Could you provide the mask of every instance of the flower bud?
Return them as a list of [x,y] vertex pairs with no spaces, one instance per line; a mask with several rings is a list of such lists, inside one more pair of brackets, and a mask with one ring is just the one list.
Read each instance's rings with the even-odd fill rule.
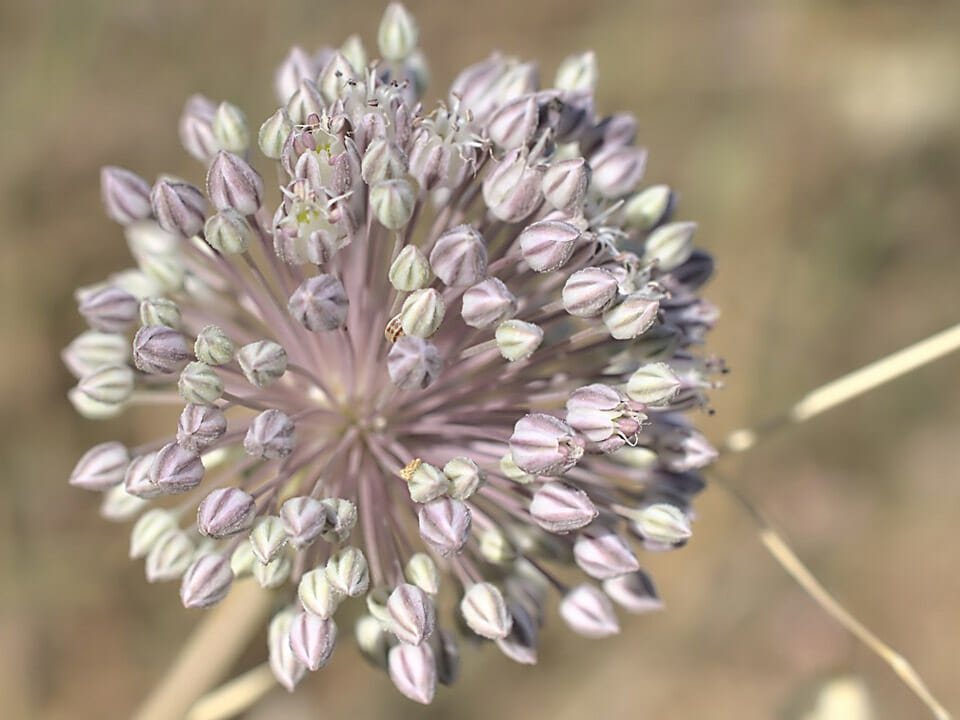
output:
[[211,405],[223,395],[224,385],[222,380],[213,368],[203,362],[195,361],[187,364],[181,372],[178,382],[179,395],[188,403],[207,405]]
[[267,340],[260,340],[241,347],[237,354],[237,360],[248,381],[260,389],[268,386],[277,380],[285,373],[288,361],[286,352],[283,347],[275,342]]
[[287,543],[288,537],[284,529],[284,525],[281,519],[275,515],[267,515],[255,520],[254,524],[249,536],[250,544],[254,555],[261,564],[267,564],[277,558]]
[[269,665],[273,674],[281,685],[291,693],[306,672],[306,666],[299,661],[291,648],[290,637],[290,629],[293,619],[297,614],[291,607],[279,612],[272,618],[268,630]]
[[209,608],[216,604],[226,596],[234,579],[234,574],[231,568],[230,560],[224,556],[216,554],[208,554],[197,558],[189,567],[184,574],[181,585],[180,592],[181,600],[185,608]]
[[445,306],[441,295],[435,290],[430,288],[416,290],[407,297],[402,306],[400,313],[400,324],[407,336],[426,338],[431,336],[439,329],[445,314]]
[[583,533],[576,538],[573,549],[575,562],[584,572],[592,577],[603,580],[622,575],[640,568],[636,557],[624,539],[613,531],[599,531],[591,534]]
[[499,464],[501,472],[510,480],[522,485],[528,484],[537,480],[536,476],[527,473],[518,467],[511,452],[507,452],[500,460]]
[[146,298],[140,302],[139,311],[142,326],[164,326],[176,329],[180,327],[182,319],[179,308],[175,302],[158,296],[157,298]]
[[511,317],[517,310],[517,300],[502,281],[493,276],[474,285],[465,291],[462,301],[462,316],[465,323],[470,326],[479,329],[501,322]]
[[172,293],[180,290],[184,285],[186,273],[183,258],[180,254],[150,254],[144,253],[137,258],[138,265],[143,274],[157,285],[161,292],[168,292]]
[[221,149],[232,153],[241,154],[245,153],[250,144],[250,134],[245,115],[237,106],[227,102],[222,102],[218,107],[214,115],[211,126],[214,137],[218,145]]
[[228,363],[233,359],[235,352],[234,344],[222,329],[215,325],[207,325],[198,332],[194,347],[194,352],[198,360],[209,365],[222,365]]
[[333,616],[342,598],[342,594],[331,585],[324,568],[320,567],[307,572],[301,577],[298,587],[298,596],[305,610],[321,618],[327,619]]
[[212,124],[216,111],[216,105],[204,96],[197,94],[190,97],[187,101],[180,117],[178,130],[181,143],[188,153],[198,161],[205,163],[216,153],[219,148],[213,132]]
[[320,274],[304,281],[291,295],[288,305],[288,310],[293,317],[308,329],[315,332],[331,331],[345,326],[349,301],[344,287],[339,279],[329,274]]
[[693,251],[692,237],[696,228],[696,223],[690,222],[676,222],[663,225],[654,230],[646,241],[643,258],[646,262],[654,262],[659,270],[666,272],[673,270],[683,264],[691,255]]
[[511,362],[527,359],[539,347],[543,340],[544,334],[543,330],[534,324],[514,319],[504,321],[498,326],[495,332],[495,339],[501,355],[507,360]]
[[136,457],[130,463],[124,476],[123,486],[126,492],[131,495],[144,499],[154,498],[162,494],[162,490],[150,480],[149,470],[156,456],[155,452]]
[[443,474],[450,480],[449,496],[456,499],[463,500],[469,499],[486,482],[486,475],[474,461],[465,457],[456,457],[447,462],[443,469]]
[[543,177],[543,194],[548,203],[557,210],[576,216],[582,211],[584,200],[590,180],[590,167],[582,157],[577,157],[552,163],[546,170]]
[[358,75],[364,75],[369,63],[368,56],[361,39],[357,34],[351,34],[344,42],[340,49],[341,54],[347,59],[354,72]]
[[646,232],[651,230],[664,221],[671,212],[674,200],[672,192],[668,186],[660,184],[648,187],[632,196],[623,207],[624,227],[631,229],[635,229]]
[[689,521],[683,511],[674,505],[663,503],[657,503],[643,508],[636,513],[634,518],[634,529],[646,540],[671,545],[687,540],[692,534]]
[[471,630],[483,637],[490,639],[499,639],[507,637],[512,625],[512,620],[501,592],[497,587],[488,582],[481,582],[473,585],[469,588],[460,603],[460,610],[464,619]]
[[357,645],[364,657],[377,668],[386,669],[387,665],[387,655],[393,642],[393,638],[389,636],[381,621],[372,615],[363,615],[355,623],[355,637]]
[[660,406],[669,404],[678,394],[682,386],[682,381],[667,363],[651,363],[642,366],[635,371],[629,379],[626,388],[627,395],[634,401],[651,406]]
[[413,645],[419,645],[433,633],[436,621],[435,608],[429,595],[417,586],[403,582],[395,588],[387,600],[387,610],[391,621],[390,628],[401,641]]
[[283,103],[294,93],[302,80],[315,78],[320,69],[316,60],[300,46],[293,46],[277,69],[274,80],[274,88],[279,102]]
[[603,591],[623,608],[632,613],[644,613],[662,609],[663,604],[657,594],[651,578],[642,569],[603,581]]
[[411,498],[418,503],[427,503],[445,495],[450,490],[450,480],[443,472],[429,463],[419,462],[413,472],[409,474],[408,487]]
[[291,546],[298,550],[304,549],[314,542],[328,526],[329,520],[326,506],[318,499],[307,496],[298,496],[286,500],[281,507],[279,515],[283,525],[285,533],[289,537]]
[[261,125],[258,135],[258,144],[264,156],[273,160],[279,160],[282,155],[283,148],[293,128],[293,125],[285,108],[280,107]]
[[256,512],[255,500],[250,494],[237,487],[217,488],[207,495],[199,505],[197,515],[197,526],[201,534],[216,538],[227,537],[247,529],[252,525]]
[[100,178],[102,200],[107,216],[111,219],[124,225],[149,218],[152,211],[150,201],[150,185],[135,173],[118,167],[106,166],[101,169]]
[[598,75],[596,56],[593,50],[569,56],[563,60],[557,70],[554,85],[557,89],[569,91],[594,91],[597,85]]
[[144,372],[152,374],[169,374],[179,371],[189,362],[193,355],[190,347],[182,334],[173,328],[164,326],[143,326],[137,332],[133,341],[133,360],[137,368]]
[[111,488],[105,492],[99,510],[101,517],[112,522],[125,522],[135,517],[149,504],[148,500],[129,494],[121,484]]
[[123,482],[125,473],[131,460],[129,453],[125,446],[118,442],[107,442],[95,446],[86,452],[77,463],[69,479],[70,485],[88,490],[97,491],[106,490]]
[[484,278],[488,261],[487,251],[482,237],[479,232],[469,225],[460,225],[445,232],[438,238],[430,254],[430,266],[435,274],[448,286],[456,287],[473,285]]
[[216,251],[226,255],[234,255],[246,252],[252,237],[253,231],[246,219],[238,210],[231,208],[225,208],[208,218],[204,228],[204,236],[207,243]]
[[135,379],[133,370],[128,365],[118,365],[101,368],[82,378],[76,387],[77,391],[93,401],[106,405],[121,406],[129,400],[134,390]]
[[659,299],[651,296],[647,291],[641,291],[630,294],[616,305],[603,313],[603,322],[613,338],[620,340],[627,340],[635,338],[650,329],[656,322],[660,308]]
[[266,564],[254,563],[253,570],[253,575],[262,588],[269,589],[280,587],[288,580],[292,570],[292,562],[290,554],[283,552]]
[[456,106],[458,100],[462,109],[471,111],[476,119],[481,122],[485,120],[492,110],[499,106],[500,101],[497,95],[497,89],[507,69],[506,61],[498,54],[493,54],[490,58],[468,67],[459,73],[451,85],[449,102],[451,106]]
[[276,409],[269,409],[258,414],[251,422],[244,439],[244,448],[247,454],[266,459],[282,459],[288,457],[293,451],[296,440],[294,423],[286,414]]
[[118,333],[123,332],[135,322],[138,312],[138,303],[136,298],[129,293],[116,287],[108,286],[85,295],[79,303],[79,312],[87,323],[92,329],[107,333]]
[[356,505],[351,501],[340,498],[326,498],[321,501],[325,509],[327,517],[327,526],[322,533],[322,537],[330,542],[342,543],[348,539],[357,522],[358,517]]
[[294,656],[310,670],[315,672],[327,664],[334,650],[338,628],[332,619],[325,619],[309,613],[298,613],[292,620],[288,631],[290,646]]
[[421,506],[418,514],[420,534],[424,541],[442,555],[447,556],[460,553],[470,533],[472,519],[469,508],[461,501],[449,498],[439,498]]
[[459,675],[460,655],[457,640],[452,633],[439,628],[430,638],[430,647],[434,654],[437,678],[440,683],[448,686],[453,684]]
[[383,586],[372,588],[366,595],[365,601],[368,612],[382,624],[384,628],[390,629],[392,622],[387,606],[391,589]]
[[581,584],[568,592],[560,602],[559,611],[562,618],[573,631],[586,637],[599,638],[610,636],[619,633],[619,625],[611,601],[599,590],[591,585]]
[[425,256],[416,246],[406,245],[401,251],[390,267],[388,276],[391,284],[397,291],[408,292],[418,290],[427,286],[430,281],[430,266]]
[[[415,141],[409,157],[409,172],[417,181],[423,190],[432,191],[448,183],[451,166],[451,146],[430,134],[425,134],[418,137]],[[454,161],[454,167],[463,167],[456,162],[461,159],[457,157]]]
[[548,476],[560,475],[572,468],[583,454],[583,440],[576,436],[575,431],[565,423],[557,418],[541,413],[531,413],[520,419],[515,425],[513,434],[510,439],[510,446],[514,461],[521,470],[535,475]]
[[614,199],[625,195],[633,191],[642,179],[645,170],[647,150],[626,146],[621,147],[605,148],[591,158],[591,188],[603,198]]
[[348,83],[357,79],[352,67],[347,59],[340,52],[334,52],[317,77],[317,86],[323,98],[327,103],[332,104],[338,100]]
[[528,144],[534,137],[540,123],[540,108],[533,94],[518,97],[503,105],[493,113],[486,125],[487,132],[491,140],[499,147],[506,150],[512,150]]
[[428,704],[432,702],[436,690],[437,674],[433,651],[427,643],[419,645],[409,645],[401,643],[390,649],[388,656],[388,665],[389,675],[396,688],[407,698],[423,704]]
[[326,567],[327,577],[332,587],[342,594],[351,597],[357,597],[366,593],[369,586],[369,573],[366,558],[360,550],[349,545],[336,553],[328,561]]
[[600,314],[614,302],[618,293],[618,283],[615,275],[606,269],[595,267],[589,267],[574,273],[568,278],[563,288],[562,297],[565,309],[572,315],[579,317],[592,317]]
[[[324,113],[326,103],[319,89],[313,80],[309,78],[303,78],[294,91],[287,99],[285,109],[290,121],[294,126],[307,125],[311,116]],[[291,142],[289,136],[285,146]]]
[[252,576],[254,566],[258,562],[249,543],[241,542],[234,550],[230,558],[230,567],[236,579],[245,578]]
[[407,581],[429,594],[436,595],[440,588],[440,576],[437,566],[428,554],[423,552],[419,552],[412,555],[406,564],[404,572]]
[[549,532],[562,534],[587,526],[598,514],[596,507],[585,492],[571,485],[559,482],[549,482],[542,485],[535,493],[531,501],[529,510],[537,524]]
[[190,566],[193,560],[195,548],[188,535],[183,530],[172,530],[160,537],[146,555],[145,569],[147,581],[151,583],[174,580],[180,578]]
[[149,480],[167,494],[176,494],[186,492],[200,484],[204,474],[204,468],[199,454],[181,447],[175,443],[169,443],[158,451],[151,464],[149,471]]
[[231,152],[219,151],[211,163],[206,178],[207,192],[211,202],[218,211],[232,208],[244,215],[254,215],[263,202],[264,184],[259,174],[244,160]]
[[398,230],[404,227],[411,219],[416,202],[416,197],[409,182],[403,179],[379,181],[371,189],[369,195],[369,202],[376,218],[385,227],[392,230]]
[[419,337],[403,336],[398,339],[390,349],[387,359],[388,373],[393,384],[404,390],[422,389],[431,384],[438,376],[442,368],[442,360],[438,350],[434,344]]
[[418,27],[413,17],[402,4],[394,2],[387,6],[378,29],[377,42],[380,53],[384,59],[395,62],[403,61],[415,50],[418,40]]
[[177,518],[171,511],[159,508],[155,508],[148,511],[138,519],[132,530],[129,551],[129,557],[132,559],[144,557],[156,545],[160,538],[177,529]]
[[537,663],[537,625],[530,613],[523,605],[514,602],[508,605],[508,612],[512,618],[511,628],[508,636],[496,640],[498,648],[509,658],[519,663],[531,665]]
[[185,237],[191,237],[201,231],[205,223],[206,201],[198,189],[186,183],[161,180],[154,185],[151,194],[151,202],[153,213],[161,227],[168,232]]
[[523,148],[519,148],[508,153],[484,179],[482,187],[483,198],[492,215],[501,221],[513,223],[521,221],[532,213],[540,203],[542,196],[542,183],[543,169],[538,166],[530,166]]
[[361,176],[364,182],[371,186],[382,181],[404,178],[408,168],[407,156],[397,144],[385,138],[380,137],[373,140],[365,149],[361,166]]
[[79,379],[101,368],[126,364],[130,354],[130,343],[126,337],[117,333],[110,333],[88,330],[76,337],[64,350],[62,354],[62,360],[70,372]]

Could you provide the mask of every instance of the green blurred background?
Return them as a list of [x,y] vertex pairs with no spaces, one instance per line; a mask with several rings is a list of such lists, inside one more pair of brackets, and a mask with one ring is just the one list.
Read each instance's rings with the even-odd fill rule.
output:
[[[719,273],[707,293],[724,311],[710,344],[732,367],[727,389],[715,395],[716,416],[700,423],[717,442],[731,429],[763,419],[832,377],[956,322],[960,313],[960,5],[955,2],[709,0],[412,2],[433,74],[432,98],[465,66],[497,48],[541,62],[545,81],[566,53],[594,47],[601,69],[598,108],[636,113],[649,154],[648,181],[669,183],[680,191],[679,218],[700,221],[699,241],[718,256]],[[240,105],[257,124],[273,110],[272,72],[291,44],[338,44],[357,31],[371,49],[382,3],[301,1],[1,0],[0,10],[0,311],[5,342],[0,361],[0,717],[77,720],[127,717],[163,671],[199,616],[181,609],[175,585],[146,586],[140,564],[126,560],[126,530],[98,519],[96,497],[66,486],[71,465],[87,446],[112,436],[132,441],[154,436],[148,414],[100,424],[76,418],[63,396],[71,383],[57,353],[81,327],[70,293],[128,263],[119,229],[100,212],[98,168],[105,163],[129,167],[149,178],[164,170],[197,179],[200,169],[179,149],[175,124],[185,97],[196,91]],[[384,675],[367,670],[349,642],[293,696],[274,692],[248,718],[483,718],[777,718],[797,692],[824,673],[851,671],[864,676],[881,718],[925,718],[925,711],[885,667],[823,614],[764,553],[746,516],[717,488],[700,498],[694,539],[684,551],[645,559],[667,604],[663,614],[625,620],[621,637],[596,643],[573,636],[553,618],[536,668],[517,667],[491,649],[465,652],[462,681],[425,710],[398,697]],[[960,358],[952,357],[767,442],[748,456],[724,463],[724,472],[777,522],[812,568],[861,619],[908,656],[950,708],[959,709],[960,561],[954,529],[960,501]],[[240,667],[257,662],[258,645]]]

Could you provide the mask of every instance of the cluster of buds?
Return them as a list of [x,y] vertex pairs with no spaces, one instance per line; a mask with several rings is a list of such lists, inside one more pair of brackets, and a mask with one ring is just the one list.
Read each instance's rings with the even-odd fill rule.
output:
[[[137,266],[77,292],[80,313],[91,327],[65,348],[64,363],[79,380],[69,399],[86,418],[111,418],[131,404],[183,402],[176,433],[135,448],[107,441],[82,456],[69,483],[103,493],[102,514],[112,521],[134,521],[129,554],[145,560],[148,581],[178,581],[185,607],[212,607],[244,576],[285,595],[290,603],[269,622],[269,658],[276,677],[287,689],[328,662],[338,639],[335,611],[352,597],[367,605],[354,630],[360,651],[408,697],[425,704],[458,674],[458,637],[492,642],[513,661],[534,663],[549,592],[559,593],[559,615],[573,631],[592,638],[618,632],[615,604],[628,612],[647,612],[661,605],[636,553],[681,547],[690,536],[691,499],[704,485],[698,473],[716,454],[688,420],[723,367],[698,351],[718,313],[697,293],[713,272],[712,258],[693,246],[694,223],[673,221],[674,195],[665,185],[642,186],[647,153],[633,144],[636,121],[626,114],[597,118],[592,98],[598,75],[592,53],[571,56],[560,65],[552,88],[540,89],[537,67],[496,54],[458,74],[447,99],[429,113],[420,102],[427,79],[415,22],[401,5],[387,8],[376,39],[383,60],[370,61],[358,38],[312,55],[295,47],[275,75],[281,106],[253,133],[239,107],[196,96],[187,102],[180,124],[182,144],[206,169],[202,184],[162,176],[152,185],[124,168],[104,168],[101,180],[106,214],[122,225]],[[251,164],[253,139],[282,179],[271,214],[263,177]],[[455,617],[445,628],[436,608],[439,594],[457,596]]]

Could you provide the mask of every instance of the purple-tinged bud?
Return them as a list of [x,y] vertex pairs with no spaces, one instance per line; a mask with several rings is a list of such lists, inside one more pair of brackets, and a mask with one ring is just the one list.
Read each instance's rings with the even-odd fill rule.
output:
[[262,588],[269,589],[280,587],[286,583],[289,578],[293,568],[292,559],[290,553],[282,553],[266,564],[254,563],[253,570],[253,575]]
[[535,96],[531,94],[518,97],[503,105],[493,113],[486,125],[487,132],[491,140],[499,147],[506,150],[512,150],[528,144],[533,139],[539,125],[540,109]]
[[629,295],[616,305],[603,313],[603,322],[613,338],[619,340],[629,340],[641,335],[652,327],[656,323],[660,307],[659,298],[645,291],[639,291]]
[[258,133],[258,145],[264,156],[274,160],[278,160],[282,157],[283,148],[293,129],[293,125],[285,108],[280,107],[262,124]]
[[268,645],[269,665],[273,674],[281,685],[289,692],[293,691],[306,672],[306,666],[299,661],[291,648],[290,635],[290,629],[293,620],[297,613],[290,607],[277,613],[271,620],[268,631]]
[[483,122],[487,117],[500,103],[497,93],[497,89],[507,69],[507,64],[503,57],[494,53],[490,58],[468,67],[459,73],[451,85],[449,103],[454,107],[458,106],[471,112],[478,121]]
[[387,359],[388,373],[393,384],[404,390],[422,389],[428,386],[437,378],[442,368],[442,361],[439,351],[433,343],[418,337],[402,336],[391,346]]
[[487,270],[488,257],[483,238],[478,231],[468,225],[460,225],[445,232],[437,240],[430,254],[430,266],[435,274],[447,285],[455,287],[472,285],[483,279]]
[[263,199],[264,185],[262,178],[246,161],[231,152],[219,151],[211,163],[206,178],[207,193],[213,206],[220,211],[232,208],[244,215],[253,215],[260,208]]
[[252,229],[244,216],[237,210],[233,208],[226,208],[218,212],[207,219],[204,229],[204,236],[207,243],[216,251],[226,255],[236,255],[247,251],[253,234]]
[[531,501],[529,510],[537,524],[549,532],[563,534],[587,526],[599,515],[597,508],[585,492],[571,485],[559,482],[549,482],[542,485],[535,493]]
[[543,193],[546,200],[551,206],[560,211],[568,214],[577,215],[581,212],[590,180],[590,167],[582,157],[576,157],[554,163],[548,167],[543,176]]
[[428,553],[419,552],[412,555],[405,565],[404,574],[408,582],[416,586],[425,592],[435,596],[440,588],[440,578],[438,568]]
[[456,457],[444,464],[443,473],[450,481],[449,497],[461,500],[467,500],[482,487],[486,480],[486,473],[472,460],[465,457]]
[[306,573],[302,576],[298,585],[298,595],[302,605],[306,611],[324,619],[332,617],[342,599],[343,595],[331,585],[323,567],[318,567]]
[[205,450],[219,440],[227,430],[227,419],[220,408],[209,405],[202,405],[195,403],[188,403],[180,414],[180,419],[177,425],[177,444],[184,448],[198,452]]
[[181,577],[191,565],[194,556],[195,548],[186,532],[179,530],[174,530],[168,532],[159,538],[147,554],[145,564],[146,580],[151,583],[175,580]]
[[484,179],[482,187],[483,198],[492,215],[501,221],[513,223],[521,221],[532,213],[540,203],[542,198],[542,180],[544,169],[538,165],[530,166],[527,156],[522,147],[508,153]]
[[535,223],[525,228],[519,237],[522,254],[528,265],[537,272],[547,272],[557,269],[566,263],[573,251],[581,235],[580,231],[571,224],[557,220],[548,220]]
[[294,126],[307,125],[313,115],[319,116],[325,112],[326,103],[319,89],[311,78],[303,78],[295,90],[287,99],[285,109]]
[[616,300],[618,292],[618,283],[615,275],[606,269],[595,267],[588,267],[572,274],[565,283],[562,292],[562,298],[565,310],[572,315],[579,317],[593,317],[602,313]]
[[331,331],[345,326],[349,301],[344,287],[339,279],[329,274],[320,274],[304,281],[291,295],[288,305],[288,310],[293,317],[308,329],[315,332]]
[[378,48],[384,59],[394,62],[401,62],[411,55],[417,46],[419,30],[413,17],[401,3],[393,2],[387,6],[378,28],[377,39]]
[[187,364],[181,372],[178,381],[178,390],[181,397],[188,403],[203,405],[213,405],[222,395],[224,391],[223,381],[213,368],[203,362],[195,361]]
[[500,279],[491,277],[474,285],[465,291],[462,300],[462,316],[465,323],[470,326],[478,329],[499,323],[511,317],[518,309],[517,299]]
[[603,591],[623,608],[629,612],[639,614],[660,610],[664,607],[648,574],[641,570],[636,571],[606,580],[603,584]]
[[248,381],[253,385],[259,388],[265,388],[280,378],[286,372],[288,360],[286,352],[282,346],[275,342],[267,340],[260,340],[241,347],[237,354],[237,360]]
[[290,647],[294,656],[311,671],[316,671],[325,666],[333,654],[337,633],[337,627],[332,619],[324,619],[313,614],[303,612],[296,615],[291,622],[288,632]]
[[505,321],[498,326],[495,332],[496,343],[502,357],[511,362],[527,359],[541,344],[544,336],[543,330],[537,325],[523,321],[512,319]]
[[635,140],[637,129],[637,122],[635,117],[626,113],[621,113],[603,119],[596,125],[586,131],[580,141],[582,155],[586,157],[598,151],[630,145]]
[[598,78],[596,55],[592,50],[566,57],[559,66],[556,73],[554,85],[557,89],[569,91],[591,91],[595,90]]
[[205,222],[206,202],[200,190],[190,184],[160,180],[153,187],[151,194],[151,201],[153,213],[161,227],[168,232],[191,238],[202,230]]
[[267,564],[277,558],[288,542],[288,537],[284,529],[284,525],[280,518],[275,515],[267,515],[256,520],[249,536],[250,544],[254,555],[261,564]]
[[607,530],[594,533],[582,533],[576,539],[573,550],[575,562],[584,572],[592,577],[602,580],[619,576],[639,569],[639,564],[636,557],[627,542],[617,533]]
[[409,172],[417,181],[423,190],[431,191],[442,186],[447,182],[451,166],[451,146],[428,134],[417,137],[409,158]]
[[340,97],[348,83],[357,79],[356,75],[348,60],[340,52],[335,52],[330,58],[317,77],[317,85],[325,101],[330,104],[335,103]]
[[360,550],[352,546],[348,546],[335,553],[327,562],[325,570],[329,581],[332,587],[342,594],[351,597],[357,597],[366,593],[369,587],[369,570],[365,556]]
[[223,150],[233,153],[242,154],[247,151],[250,141],[250,134],[244,113],[236,106],[228,102],[223,102],[218,106],[212,121],[212,131],[219,147]]
[[152,212],[150,200],[150,186],[145,180],[131,171],[119,167],[107,166],[101,169],[100,177],[102,201],[107,215],[110,219],[124,225],[149,218]]
[[514,461],[521,470],[531,474],[543,476],[554,476],[562,474],[574,466],[583,454],[584,443],[570,426],[555,417],[540,413],[531,413],[520,419],[515,425],[513,434],[510,439],[510,446]]
[[77,463],[69,479],[70,485],[88,490],[97,491],[106,490],[123,482],[126,470],[131,460],[127,448],[119,442],[106,442],[95,446],[86,452]]
[[139,456],[133,459],[128,467],[124,477],[124,488],[128,494],[145,499],[153,498],[162,494],[162,490],[150,480],[149,470],[156,456],[155,452]]
[[291,546],[298,550],[304,549],[314,542],[329,525],[329,517],[326,507],[321,500],[307,496],[298,496],[286,500],[280,508],[279,516],[283,524],[284,531],[289,538]]
[[130,354],[130,344],[128,338],[118,333],[108,333],[92,330],[88,330],[76,337],[62,352],[62,359],[68,370],[78,379],[88,375],[101,368],[126,364]]
[[320,69],[312,56],[299,46],[294,46],[277,68],[274,79],[274,88],[279,102],[284,103],[297,89],[302,80],[315,78]]
[[177,494],[189,491],[199,485],[204,475],[204,468],[199,454],[181,447],[175,443],[169,443],[159,450],[154,458],[149,470],[149,479],[165,493],[170,494]]
[[385,227],[392,230],[398,230],[404,228],[411,219],[416,202],[416,197],[412,187],[408,181],[402,179],[380,181],[370,188],[369,203],[377,220]]
[[164,326],[145,326],[138,330],[133,341],[133,359],[137,369],[150,374],[168,374],[180,371],[193,358],[193,352],[183,335],[173,328]]
[[667,363],[651,363],[642,366],[635,371],[629,379],[626,388],[627,395],[634,401],[651,406],[660,406],[669,404],[679,393],[683,385],[683,381]]
[[699,249],[694,249],[689,258],[681,265],[673,270],[669,276],[663,278],[664,284],[668,283],[671,289],[678,286],[687,292],[695,292],[712,277],[715,267],[715,261],[709,253]]
[[498,588],[489,582],[481,582],[473,585],[468,589],[460,603],[460,610],[463,617],[470,629],[477,634],[488,639],[501,639],[508,636],[512,625],[512,618],[508,610],[502,594]]
[[604,452],[616,450],[626,443],[627,439],[634,438],[641,428],[646,416],[624,396],[618,390],[603,384],[598,383],[579,388],[572,393],[566,404],[567,409],[566,422],[593,443],[602,443]]
[[156,545],[160,538],[177,529],[177,518],[172,512],[159,508],[155,508],[148,511],[138,519],[133,528],[131,534],[129,550],[129,557],[132,559],[144,557]]
[[562,618],[573,631],[586,637],[601,638],[619,633],[619,624],[613,607],[609,599],[598,589],[590,585],[581,584],[568,592],[560,602],[559,611]]
[[135,378],[133,370],[128,365],[118,365],[101,368],[82,378],[76,388],[77,392],[99,404],[121,406],[129,400],[134,390]]
[[430,265],[420,249],[412,245],[406,245],[391,265],[388,275],[391,284],[397,291],[410,292],[426,287],[430,281]]
[[439,292],[431,287],[412,292],[403,303],[399,316],[401,327],[408,336],[427,338],[431,336],[439,329],[445,314],[445,305]]
[[645,149],[623,146],[625,147],[605,148],[591,158],[591,189],[604,198],[613,199],[621,197],[633,191],[642,179],[646,165],[647,153]]
[[361,176],[364,182],[371,186],[382,181],[404,178],[408,168],[408,160],[406,155],[398,145],[386,138],[379,137],[368,144],[364,152],[361,167]]
[[140,302],[139,313],[141,324],[145,326],[164,326],[179,329],[182,321],[182,316],[179,308],[175,302],[166,298],[146,298]]
[[654,230],[645,242],[643,260],[654,263],[660,271],[668,272],[680,266],[690,258],[693,252],[693,235],[697,224],[693,222],[675,222],[663,225]]
[[103,495],[99,510],[100,516],[111,522],[127,522],[135,517],[149,505],[148,500],[129,494],[121,484],[106,491]]
[[428,704],[432,702],[436,691],[437,673],[433,651],[427,643],[419,645],[409,645],[401,643],[390,649],[388,657],[388,665],[389,675],[396,688],[406,697],[422,704]]
[[647,232],[664,222],[672,210],[674,202],[674,197],[670,187],[661,184],[648,187],[632,196],[626,203],[623,208],[624,227]]
[[634,529],[646,540],[669,545],[673,545],[685,541],[691,537],[692,531],[688,519],[682,510],[674,505],[666,503],[657,503],[645,507],[636,512],[632,519]]
[[449,498],[441,498],[423,505],[419,510],[419,529],[422,539],[444,557],[460,553],[469,536],[472,522],[470,510],[463,502]]
[[212,124],[216,111],[216,106],[212,101],[201,95],[193,95],[187,101],[180,117],[178,130],[181,143],[188,153],[197,160],[206,164],[220,148],[213,132]]
[[196,559],[184,573],[180,590],[180,598],[185,608],[209,608],[221,601],[228,593],[232,584],[234,577],[229,558],[218,554],[206,554]]
[[429,595],[417,586],[402,582],[393,591],[388,598],[386,606],[390,619],[390,628],[401,641],[413,645],[419,645],[434,632],[436,621],[435,607]]
[[437,499],[448,493],[450,489],[450,480],[442,471],[429,463],[419,462],[408,477],[408,488],[411,498],[418,503],[426,503]]
[[89,326],[95,330],[107,333],[120,333],[125,331],[137,320],[139,305],[136,297],[129,293],[116,287],[108,286],[84,295],[79,304],[78,310]]
[[539,85],[539,72],[535,62],[511,64],[498,84],[497,89],[498,98],[501,105],[506,104],[518,97],[535,92]]
[[197,527],[201,534],[216,538],[224,538],[247,529],[251,526],[256,514],[255,500],[251,495],[239,488],[232,487],[214,489],[200,502],[197,513]]
[[508,612],[512,618],[510,631],[507,636],[496,640],[498,648],[509,658],[521,664],[534,665],[537,661],[537,624],[529,612],[522,604],[513,602],[508,605]]
[[287,457],[292,453],[296,441],[295,426],[292,420],[284,413],[276,409],[268,409],[255,416],[251,422],[244,439],[244,448],[247,454],[266,459],[282,459]]

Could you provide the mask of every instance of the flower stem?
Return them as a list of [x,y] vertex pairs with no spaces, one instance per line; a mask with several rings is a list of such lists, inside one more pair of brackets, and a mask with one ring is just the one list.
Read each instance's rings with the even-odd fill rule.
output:
[[240,675],[204,696],[193,705],[185,716],[185,720],[224,720],[235,717],[253,705],[271,690],[277,686],[277,682],[267,662],[262,664]]

